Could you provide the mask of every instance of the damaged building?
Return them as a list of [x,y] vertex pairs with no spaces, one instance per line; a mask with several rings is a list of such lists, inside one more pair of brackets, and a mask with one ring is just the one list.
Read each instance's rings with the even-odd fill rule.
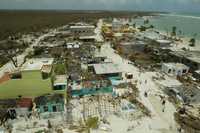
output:
[[189,67],[186,66],[186,65],[179,63],[163,63],[162,66],[162,71],[169,75],[181,76],[187,74],[189,71]]
[[193,71],[200,70],[200,52],[198,51],[174,51],[169,53],[171,58],[169,59],[174,61],[177,62],[182,63],[190,67],[190,70]]
[[91,25],[73,25],[75,26],[70,26],[71,35],[72,34],[78,36],[90,36],[94,35],[95,26]]
[[180,108],[176,111],[178,112],[175,112],[174,116],[176,121],[179,125],[184,131],[184,133],[200,133],[200,115],[199,110],[200,112],[200,107],[186,106]]

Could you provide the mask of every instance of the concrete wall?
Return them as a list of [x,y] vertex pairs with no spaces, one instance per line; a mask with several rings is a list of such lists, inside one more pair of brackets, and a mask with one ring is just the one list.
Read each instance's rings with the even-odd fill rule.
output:
[[[181,76],[187,73],[188,73],[189,69],[190,68],[183,68],[179,67],[181,68],[174,66],[167,66],[166,64],[162,64],[162,71],[170,75],[172,75]],[[184,70],[186,70],[186,71],[184,74]]]
[[[40,112],[43,113],[47,111],[45,111],[45,107],[46,107],[48,111],[46,112],[55,112],[53,110],[53,106],[57,106],[57,108],[61,108],[58,110],[64,111],[64,104],[60,103],[55,104],[49,103],[47,103],[47,104],[43,106],[39,106]],[[57,110],[57,112],[58,112],[58,111]]]

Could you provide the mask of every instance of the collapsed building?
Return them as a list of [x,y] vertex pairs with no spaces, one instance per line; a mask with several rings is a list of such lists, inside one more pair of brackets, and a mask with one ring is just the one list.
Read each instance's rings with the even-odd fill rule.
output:
[[95,26],[91,25],[73,25],[75,26],[70,26],[71,35],[72,34],[78,36],[90,36],[94,35]]
[[193,75],[196,79],[200,80],[200,70],[196,70],[193,74]]
[[124,24],[125,23],[121,20],[114,18],[112,22],[112,29],[114,32],[119,31],[120,31],[122,27]]
[[123,52],[125,53],[129,53],[133,51],[135,52],[139,52],[144,51],[145,47],[145,46],[148,44],[143,41],[138,41],[134,40],[136,41],[126,42],[121,42],[120,44],[122,47]]
[[200,52],[198,51],[173,51],[169,53],[171,58],[169,59],[176,61],[174,62],[179,62],[184,64],[190,67],[190,69],[192,72],[198,70],[200,70]]
[[183,83],[179,82],[181,81],[175,80],[172,78],[171,78],[164,80],[160,80],[157,82],[161,88],[166,94],[172,98],[177,102],[183,104],[192,104],[197,105],[200,101],[200,89],[195,85]]
[[160,49],[160,50],[163,49],[168,49],[172,46],[171,45],[173,42],[165,36],[161,34],[158,32],[151,30],[150,31],[146,31],[138,34],[137,36],[141,39],[139,40],[143,40],[148,43],[150,47]]
[[197,107],[185,106],[180,108],[175,112],[174,116],[176,121],[180,126],[182,130],[183,129],[185,133],[199,133],[200,131],[200,108],[199,106]]
[[51,112],[60,112],[64,111],[64,99],[63,95],[59,94],[56,94],[52,95],[46,95],[38,97],[37,96],[34,100],[35,105],[36,103],[36,108],[38,109],[40,113]]

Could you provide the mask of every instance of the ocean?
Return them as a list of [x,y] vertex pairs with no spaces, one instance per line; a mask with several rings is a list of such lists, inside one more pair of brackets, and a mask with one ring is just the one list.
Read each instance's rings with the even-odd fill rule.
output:
[[[200,40],[200,12],[199,14],[195,13],[194,14],[190,13],[171,13],[167,14],[161,14],[157,16],[155,16],[149,19],[151,24],[157,29],[164,32],[171,33],[173,25],[177,27],[177,34],[178,36],[187,37],[194,37],[198,40]],[[140,24],[144,21],[140,19],[141,20],[136,20],[136,24]]]

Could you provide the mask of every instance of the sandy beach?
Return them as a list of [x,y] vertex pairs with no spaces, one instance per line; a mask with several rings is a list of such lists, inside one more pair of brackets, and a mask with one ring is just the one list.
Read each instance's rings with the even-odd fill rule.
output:
[[[172,45],[171,50],[175,51],[179,51],[184,49],[182,48],[186,48],[186,50],[195,51],[200,51],[200,40],[196,39],[196,42],[194,47],[189,46],[189,42],[191,38],[186,36],[180,38],[179,36],[176,36],[182,40],[178,41],[175,41]],[[154,30],[157,31],[161,34],[165,36],[169,36],[166,32],[159,30]]]

